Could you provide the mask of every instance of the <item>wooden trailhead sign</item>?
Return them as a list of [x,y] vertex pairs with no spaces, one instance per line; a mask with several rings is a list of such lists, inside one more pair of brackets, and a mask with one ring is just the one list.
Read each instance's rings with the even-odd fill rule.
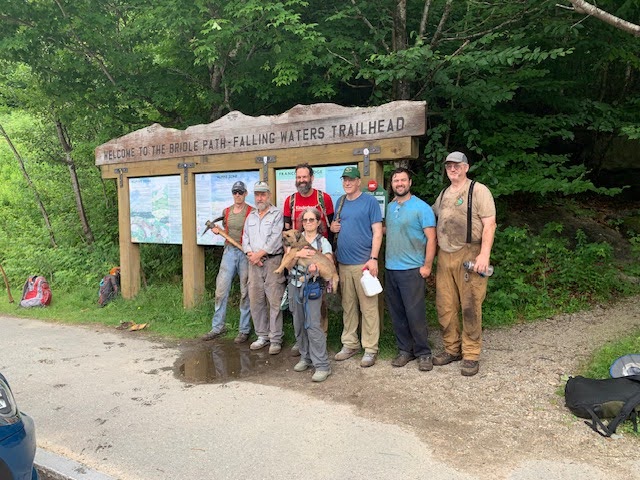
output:
[[[281,204],[287,194],[283,179],[297,164],[306,163],[326,173],[326,183],[346,165],[358,165],[364,187],[371,179],[383,186],[383,161],[418,158],[418,138],[426,133],[426,102],[398,101],[375,107],[344,107],[334,104],[298,105],[280,115],[252,117],[233,111],[213,123],[188,127],[184,130],[165,128],[158,124],[143,128],[98,146],[95,151],[96,165],[100,167],[103,178],[115,178],[118,188],[119,237],[122,294],[124,298],[134,298],[139,291],[141,276],[140,243],[170,243],[182,245],[183,280],[183,303],[186,309],[195,306],[203,298],[205,281],[204,246],[199,239],[204,226],[203,218],[217,216],[220,212],[212,211],[215,195],[223,195],[227,205],[233,203],[229,181],[244,179],[251,196],[253,192],[253,180],[265,180],[271,185],[273,204]],[[163,211],[158,218],[155,211]]]

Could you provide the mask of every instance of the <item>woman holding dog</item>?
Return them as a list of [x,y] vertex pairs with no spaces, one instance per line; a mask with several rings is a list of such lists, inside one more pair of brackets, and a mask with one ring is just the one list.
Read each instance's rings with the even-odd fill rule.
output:
[[[311,381],[318,382],[323,382],[331,373],[326,345],[326,336],[321,325],[321,306],[325,288],[322,279],[318,276],[319,272],[317,264],[312,263],[306,268],[297,263],[291,270],[288,288],[290,310],[292,311],[296,340],[300,350],[300,360],[294,367],[295,372],[302,372],[313,366],[315,370]],[[312,206],[302,211],[300,230],[304,237],[313,248],[306,247],[299,250],[296,254],[297,259],[312,258],[319,250],[333,262],[332,248],[330,243],[322,234],[321,212]]]

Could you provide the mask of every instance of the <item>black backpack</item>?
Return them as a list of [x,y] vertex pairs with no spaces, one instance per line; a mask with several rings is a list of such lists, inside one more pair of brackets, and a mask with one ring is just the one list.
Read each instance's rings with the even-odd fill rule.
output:
[[[602,436],[609,437],[614,434],[619,424],[628,419],[632,420],[635,432],[637,432],[637,418],[640,413],[640,374],[618,378],[602,379],[593,379],[580,376],[570,377],[565,388],[565,398],[566,406],[578,417],[592,420],[585,423]],[[606,426],[601,419],[611,419]]]

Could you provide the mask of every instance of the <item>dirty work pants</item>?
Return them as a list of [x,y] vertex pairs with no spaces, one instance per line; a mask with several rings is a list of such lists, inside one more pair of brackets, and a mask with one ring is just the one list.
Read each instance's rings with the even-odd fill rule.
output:
[[431,355],[431,349],[428,342],[428,333],[426,317],[425,293],[426,281],[420,274],[420,268],[406,270],[386,270],[385,277],[385,296],[387,307],[390,313],[399,353],[418,357]]
[[304,286],[296,287],[293,283],[288,283],[289,305],[293,316],[293,320],[296,342],[299,347],[301,359],[313,365],[316,370],[325,371],[329,370],[329,362],[326,344],[326,336],[321,325],[321,306],[324,295],[320,298],[314,300],[308,299],[304,300]]
[[[457,355],[461,353],[464,359],[478,361],[480,356],[482,328],[482,304],[486,296],[487,278],[481,276],[474,272],[468,272],[462,267],[463,262],[475,259],[480,250],[480,244],[466,244],[459,252],[449,253],[439,250],[437,260],[436,289],[436,305],[439,322],[442,328],[443,341],[445,349],[450,354]],[[460,307],[462,307],[462,335],[460,331],[459,316]]]
[[[378,295],[371,297],[366,296],[360,282],[364,265],[349,265],[339,264],[339,271],[343,313],[343,332],[341,338],[342,346],[352,349],[359,350],[361,344],[366,353],[377,353],[380,333],[380,324],[378,306]],[[358,337],[358,328],[361,322],[361,343]]]
[[284,275],[274,273],[281,263],[282,255],[277,255],[272,257],[264,257],[263,266],[249,265],[248,284],[251,315],[253,320],[255,333],[260,337],[266,339],[275,344],[281,344],[283,336],[283,320],[280,305],[284,291],[286,279]]
[[233,279],[238,273],[241,294],[240,309],[239,332],[249,334],[251,326],[250,304],[247,285],[248,279],[248,261],[245,253],[237,248],[230,245],[225,245],[224,250],[216,280],[215,301],[215,308],[212,320],[212,331],[219,332],[225,327],[226,310]]

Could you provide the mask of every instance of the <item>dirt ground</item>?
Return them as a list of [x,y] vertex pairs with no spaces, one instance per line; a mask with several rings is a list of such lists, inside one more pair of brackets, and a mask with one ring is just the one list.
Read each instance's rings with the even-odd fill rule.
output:
[[[460,363],[435,368],[430,372],[419,372],[415,361],[402,368],[393,368],[388,360],[381,360],[373,368],[364,369],[359,366],[359,356],[343,362],[332,362],[333,374],[323,385],[310,382],[311,372],[297,373],[291,369],[297,359],[291,358],[291,367],[275,369],[248,380],[304,392],[313,397],[354,406],[359,414],[376,420],[400,425],[415,432],[432,448],[436,457],[444,459],[455,468],[485,479],[505,478],[509,471],[527,460],[541,460],[585,463],[601,469],[611,479],[640,478],[629,461],[637,461],[639,440],[627,434],[608,439],[599,436],[566,409],[561,391],[567,376],[576,374],[578,368],[588,360],[592,352],[603,344],[640,327],[640,296],[609,306],[503,329],[485,331],[480,373],[469,378],[460,375]],[[440,351],[441,339],[439,332],[430,332],[436,352]],[[288,355],[290,350],[284,349],[281,355]]]

